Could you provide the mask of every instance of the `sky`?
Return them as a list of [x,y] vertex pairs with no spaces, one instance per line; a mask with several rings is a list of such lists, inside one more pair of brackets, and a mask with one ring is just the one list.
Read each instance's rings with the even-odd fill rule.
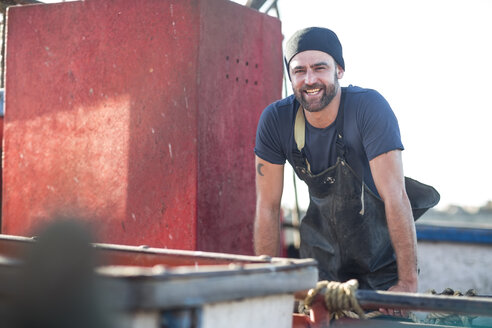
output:
[[[492,91],[492,19],[492,1],[480,0],[347,0],[341,1],[319,0],[278,0],[284,39],[288,39],[296,30],[310,26],[318,26],[330,28],[336,32],[343,46],[346,69],[344,78],[340,81],[342,86],[351,84],[378,90],[389,102],[399,121],[404,147],[403,158],[405,175],[435,187],[441,195],[441,201],[437,208],[445,208],[452,204],[469,207],[479,207],[492,199]],[[301,207],[306,208],[308,201],[307,192],[303,182],[299,182]],[[288,207],[293,201],[292,192],[284,192],[283,204]],[[292,188],[292,174],[290,170],[286,173],[286,191]]]
[[[492,80],[492,9],[492,0],[297,0],[278,0],[283,35],[286,40],[298,29],[310,26],[318,26],[330,28],[336,32],[343,46],[346,69],[344,78],[340,81],[342,86],[351,84],[377,90],[388,100],[399,121],[404,148],[403,157],[405,175],[435,187],[441,195],[441,201],[437,208],[445,208],[451,204],[470,207],[482,206],[492,198],[492,121]],[[293,205],[292,171],[286,168],[285,189],[282,203],[289,208]],[[308,202],[307,190],[302,182],[298,182],[300,206],[306,209]],[[246,0],[233,0],[244,4]],[[55,0],[45,2],[61,2]]]

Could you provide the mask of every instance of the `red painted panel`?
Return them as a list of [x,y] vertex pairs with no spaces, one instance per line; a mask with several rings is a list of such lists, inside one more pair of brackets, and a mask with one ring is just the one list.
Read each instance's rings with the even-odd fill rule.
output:
[[2,146],[1,142],[2,144],[3,136],[3,124],[4,126],[3,122],[4,120],[3,116],[0,116],[0,150]]
[[281,96],[282,62],[281,43],[282,39],[279,21],[268,16],[230,2],[202,2],[201,16],[205,18],[202,27],[202,40],[199,51],[200,79],[198,112],[199,124],[199,169],[198,192],[200,196],[198,203],[198,218],[197,235],[199,248],[208,251],[238,252],[252,254],[253,225],[255,202],[255,188],[254,147],[257,122],[262,111],[267,105]]
[[[279,97],[281,84],[280,25],[277,20],[225,0],[141,0],[136,6],[134,0],[89,0],[78,2],[9,8],[8,18],[5,131],[2,234],[32,235],[36,226],[57,216],[78,216],[93,225],[99,242],[178,248],[251,253],[251,232],[254,204],[254,172],[252,151],[257,120],[262,109],[270,102]],[[242,66],[232,66],[239,57]]]

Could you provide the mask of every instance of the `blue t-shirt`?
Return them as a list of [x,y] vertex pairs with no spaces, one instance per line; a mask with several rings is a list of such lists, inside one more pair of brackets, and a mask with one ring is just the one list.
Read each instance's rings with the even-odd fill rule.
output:
[[[346,161],[371,190],[378,194],[370,171],[369,161],[381,154],[397,149],[403,150],[397,119],[387,101],[377,91],[353,86],[341,88],[345,94],[344,117],[344,142],[346,150]],[[255,152],[257,156],[273,164],[284,164],[286,160],[293,166],[292,151],[297,148],[294,138],[294,129],[295,119],[299,104],[293,94],[268,106],[263,112],[259,121],[257,130]],[[304,150],[311,167],[312,174],[320,173],[336,163],[337,156],[335,144],[336,140],[336,122],[325,128],[321,129],[313,127],[306,120],[306,137]]]

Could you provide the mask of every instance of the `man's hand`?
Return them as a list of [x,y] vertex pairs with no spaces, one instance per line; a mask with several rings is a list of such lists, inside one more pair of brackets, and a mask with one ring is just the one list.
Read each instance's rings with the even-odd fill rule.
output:
[[[400,282],[400,280],[397,284],[389,288],[388,291],[397,292],[406,292],[413,293],[417,292],[417,283],[408,283]],[[407,318],[409,314],[409,311],[404,309],[390,309],[380,308],[379,311],[384,314],[394,316],[400,317]]]

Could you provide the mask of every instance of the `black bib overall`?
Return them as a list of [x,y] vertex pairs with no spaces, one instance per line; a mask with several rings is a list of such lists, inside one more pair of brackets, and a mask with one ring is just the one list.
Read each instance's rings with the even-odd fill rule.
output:
[[[370,190],[345,160],[345,147],[343,139],[344,93],[342,97],[336,121],[337,139],[336,143],[337,161],[335,165],[318,174],[312,174],[303,150],[304,146],[305,124],[303,109],[299,107],[295,125],[295,138],[298,148],[293,154],[296,174],[309,186],[310,202],[306,215],[301,221],[300,230],[301,239],[300,254],[302,258],[313,258],[318,260],[319,280],[344,281],[354,278],[358,280],[361,289],[372,289],[385,290],[395,284],[398,280],[396,261],[387,226],[383,201]],[[439,195],[435,189],[409,178],[405,178],[407,193],[411,201],[414,218],[418,218],[429,208],[435,205],[439,200]]]

